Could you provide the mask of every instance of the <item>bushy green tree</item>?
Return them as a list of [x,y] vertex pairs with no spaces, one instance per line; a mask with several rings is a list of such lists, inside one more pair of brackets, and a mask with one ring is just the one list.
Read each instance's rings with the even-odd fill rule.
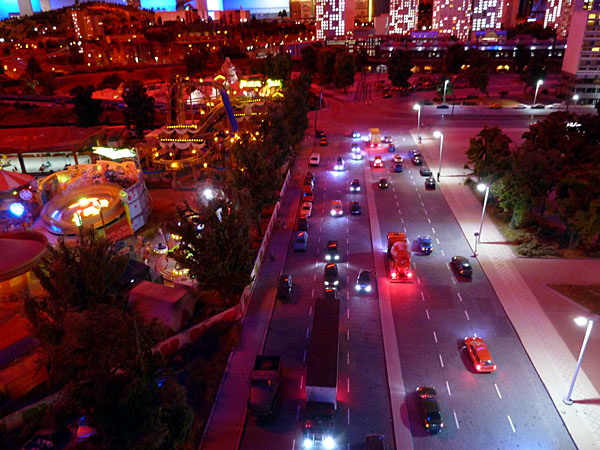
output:
[[335,64],[335,60],[336,56],[334,51],[325,48],[319,50],[318,54],[317,63],[317,70],[318,74],[319,84],[324,85],[329,84],[333,82],[333,77]]
[[391,55],[388,64],[388,76],[393,86],[400,87],[408,87],[409,83],[408,81],[412,73],[413,64],[408,53],[401,50],[394,50]]
[[334,68],[334,81],[335,87],[339,89],[343,88],[346,93],[347,86],[351,86],[354,82],[355,71],[354,58],[347,51],[337,52]]
[[524,73],[525,82],[526,86],[531,88],[531,93],[535,89],[539,80],[543,81],[546,77],[547,68],[544,55],[538,53],[529,62],[525,68]]
[[36,75],[42,73],[42,69],[39,63],[35,57],[33,56],[32,56],[27,59],[26,73],[29,74],[30,78],[35,79]]
[[502,177],[510,167],[510,162],[509,160],[511,139],[503,133],[499,127],[489,127],[485,126],[478,134],[475,138],[470,138],[470,145],[466,153],[468,162],[467,167],[471,169],[478,178],[486,179],[488,182],[492,182]]
[[268,56],[265,62],[265,74],[268,78],[278,80],[289,80],[291,76],[292,68],[291,60],[288,54],[277,53],[275,56],[271,55]]
[[448,46],[444,60],[444,64],[445,72],[452,74],[456,74],[459,73],[463,65],[466,63],[467,55],[464,44],[460,43],[456,43]]
[[317,49],[311,45],[309,45],[301,49],[301,63],[302,71],[310,73],[311,75],[315,74],[317,70],[318,56],[318,49]]
[[84,86],[79,85],[74,88],[70,92],[73,98],[74,110],[78,120],[78,126],[85,127],[93,126],[98,124],[100,117],[104,111],[101,100],[91,98],[95,88],[92,85]]
[[513,60],[515,71],[521,75],[531,60],[530,51],[524,44],[518,43],[516,47],[515,55]]
[[297,145],[303,140],[305,131],[307,130],[309,124],[308,113],[310,105],[308,96],[310,91],[312,78],[309,73],[303,72],[300,76],[284,84],[284,95],[282,103],[285,124],[291,139],[291,145]]
[[184,59],[184,63],[186,67],[186,71],[188,76],[195,76],[199,74],[202,74],[206,67],[206,62],[208,58],[207,52],[203,51],[193,51],[185,54]]
[[482,50],[472,49],[467,52],[467,57],[468,71],[470,87],[477,89],[489,96],[488,90],[489,78],[488,70],[489,68],[489,60],[487,56]]

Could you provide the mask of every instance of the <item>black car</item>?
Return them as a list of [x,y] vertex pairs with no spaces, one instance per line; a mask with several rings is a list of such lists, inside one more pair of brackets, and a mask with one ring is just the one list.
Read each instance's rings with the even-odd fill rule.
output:
[[320,146],[327,146],[328,144],[327,139],[326,137],[322,137],[320,140]]
[[336,289],[332,288],[326,288],[324,294],[324,295],[325,300],[334,300],[338,299],[338,297]]
[[371,271],[364,269],[360,269],[356,282],[355,286],[355,290],[359,292],[365,292],[369,293],[372,289],[371,282]]
[[335,263],[330,263],[325,266],[324,273],[324,285],[327,287],[335,288],[339,285],[338,268]]
[[300,216],[298,220],[297,227],[297,231],[308,231],[308,221],[306,217],[304,216]]
[[325,257],[326,261],[337,261],[340,259],[339,255],[338,244],[337,240],[330,240],[327,244],[326,252],[325,253]]
[[428,432],[434,434],[440,432],[444,426],[441,414],[439,403],[437,399],[437,393],[434,387],[422,386],[417,388],[417,396],[419,404],[419,409],[420,409],[424,419],[424,425]]
[[360,192],[361,189],[359,180],[357,179],[353,179],[350,186],[350,192]]
[[412,158],[416,156],[422,156],[420,150],[416,149],[411,149],[413,150],[409,150],[408,154],[409,158]]
[[458,274],[464,277],[470,278],[472,275],[472,267],[468,261],[467,257],[459,256],[453,256],[451,262],[452,265],[456,270]]
[[413,164],[417,166],[423,165],[423,160],[422,156],[414,156],[412,159]]
[[419,171],[421,176],[430,177],[432,176],[432,171],[427,167],[422,167]]
[[380,178],[378,183],[378,187],[381,189],[387,189],[389,185],[387,178]]
[[283,274],[280,278],[276,296],[279,299],[287,300],[291,298],[292,286],[292,276],[289,274]]
[[320,138],[325,137],[326,137],[326,135],[324,131],[320,130],[316,130],[315,133],[316,137]]
[[432,177],[427,177],[425,180],[424,185],[425,183],[425,188],[428,189],[435,190],[436,186],[436,183],[434,178]]
[[359,202],[355,201],[354,200],[351,204],[350,211],[351,209],[351,215],[360,215],[361,213],[361,208]]

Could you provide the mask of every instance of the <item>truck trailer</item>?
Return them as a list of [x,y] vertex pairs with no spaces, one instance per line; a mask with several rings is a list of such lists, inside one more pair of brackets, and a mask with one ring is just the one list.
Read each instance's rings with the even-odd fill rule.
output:
[[333,449],[335,445],[334,431],[335,427],[335,411],[337,407],[338,350],[339,324],[339,299],[335,298],[324,299],[317,298],[315,304],[310,344],[307,359],[306,394],[307,400],[304,419],[304,439],[303,444],[305,448],[318,448]]
[[405,233],[399,232],[389,232],[387,235],[387,251],[389,266],[389,273],[390,280],[395,282],[404,281],[411,281],[413,276],[410,266],[411,251],[408,246],[408,241]]
[[380,146],[381,138],[380,130],[377,128],[370,128],[369,131],[369,147],[371,148],[378,147]]

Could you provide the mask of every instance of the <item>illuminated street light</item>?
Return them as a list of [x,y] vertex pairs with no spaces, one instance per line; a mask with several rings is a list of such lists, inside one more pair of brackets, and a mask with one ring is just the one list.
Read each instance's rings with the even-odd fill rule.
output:
[[209,201],[214,199],[214,193],[212,189],[208,188],[206,188],[203,192],[205,199]]
[[[576,93],[572,98],[574,106],[575,104],[576,106],[578,99],[579,101],[579,97]],[[569,109],[569,99],[567,99],[566,109],[567,113]]]
[[536,104],[537,97],[539,88],[543,83],[543,80],[538,80],[536,84],[536,88],[534,98],[533,104],[532,106]]
[[440,149],[439,166],[437,174],[437,180],[439,183],[440,179],[442,162],[443,142],[444,137],[443,133],[439,131],[435,131],[434,133],[434,137],[440,139]]
[[573,401],[571,398],[572,393],[578,372],[580,368],[582,360],[591,331],[593,326],[594,320],[586,317],[578,317],[574,319],[576,324],[580,326],[583,326],[587,325],[585,336],[583,341],[578,360],[571,384],[567,395],[562,401],[567,405],[572,405]]
[[443,101],[442,104],[445,104],[446,102],[446,90],[447,86],[450,82],[449,80],[445,80],[444,85],[443,97]]
[[421,119],[420,121],[421,111],[421,105],[417,103],[413,107],[413,109],[417,110],[418,114],[417,138],[418,138],[420,144],[421,137],[420,134],[420,127]]
[[477,238],[477,241],[480,242],[481,236],[484,217],[485,211],[487,204],[490,187],[484,183],[480,183],[477,185],[477,189],[481,192],[485,192],[484,200],[481,217],[479,231]]

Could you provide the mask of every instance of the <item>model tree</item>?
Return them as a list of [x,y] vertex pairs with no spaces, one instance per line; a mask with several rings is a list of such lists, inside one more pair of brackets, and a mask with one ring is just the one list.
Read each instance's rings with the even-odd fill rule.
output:
[[137,138],[144,139],[144,132],[154,126],[154,120],[155,116],[154,107],[154,98],[147,95],[146,88],[142,85],[140,81],[135,80],[125,84],[123,96],[126,106],[124,113],[124,117],[125,123],[128,129],[134,128]]
[[409,87],[409,79],[412,74],[413,66],[409,54],[401,50],[396,50],[392,52],[388,65],[388,77],[391,81],[393,86],[400,87]]
[[89,85],[86,87],[79,85],[74,88],[70,92],[73,98],[74,110],[78,120],[78,126],[85,127],[93,126],[99,123],[99,119],[104,110],[100,99],[93,99],[92,95],[94,91],[94,87]]
[[355,72],[354,57],[345,51],[336,53],[334,69],[333,80],[336,88],[340,89],[343,88],[345,93],[348,86],[353,85],[354,81]]

